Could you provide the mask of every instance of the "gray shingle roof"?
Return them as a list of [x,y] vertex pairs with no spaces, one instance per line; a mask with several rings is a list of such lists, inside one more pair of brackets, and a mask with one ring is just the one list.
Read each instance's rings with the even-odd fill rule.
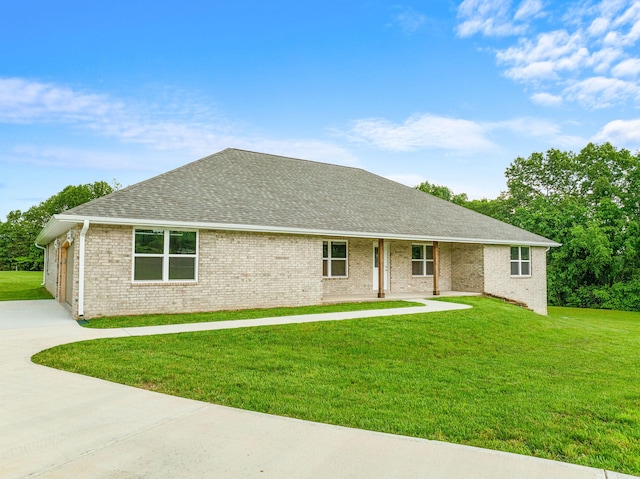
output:
[[231,225],[255,225],[258,230],[319,232],[323,234],[375,236],[389,238],[455,239],[491,243],[509,243],[554,246],[552,241],[360,169],[233,149],[228,149],[71,209],[57,219],[88,218],[122,219],[180,223],[187,227],[192,224]]

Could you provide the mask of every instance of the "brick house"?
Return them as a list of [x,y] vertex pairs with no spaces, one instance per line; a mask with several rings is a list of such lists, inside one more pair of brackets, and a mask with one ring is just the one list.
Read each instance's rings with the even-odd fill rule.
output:
[[188,312],[263,307],[319,304],[337,297],[365,298],[433,295],[451,291],[486,293],[519,301],[538,313],[546,314],[546,252],[555,242],[357,168],[332,165],[234,149],[228,149],[54,216],[38,236],[37,243],[45,247],[45,287],[61,302],[69,306],[75,318],[131,314]]

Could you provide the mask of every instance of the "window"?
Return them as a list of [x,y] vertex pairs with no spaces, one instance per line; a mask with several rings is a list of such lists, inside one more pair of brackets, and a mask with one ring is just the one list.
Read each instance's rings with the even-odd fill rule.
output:
[[424,244],[412,244],[412,276],[433,276],[433,246]]
[[136,229],[134,233],[134,268],[133,277],[134,281],[196,281],[197,255],[197,231],[148,230]]
[[510,249],[510,262],[511,276],[531,276],[531,270],[530,247],[524,246],[512,246]]
[[347,277],[347,258],[348,250],[346,241],[323,241],[323,277]]

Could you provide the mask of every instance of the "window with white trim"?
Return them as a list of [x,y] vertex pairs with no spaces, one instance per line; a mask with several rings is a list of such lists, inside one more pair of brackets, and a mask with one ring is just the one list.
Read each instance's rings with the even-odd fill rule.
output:
[[348,247],[346,241],[339,241],[327,240],[323,242],[323,277],[347,277],[348,269]]
[[510,251],[510,266],[511,276],[531,276],[531,266],[530,247],[526,246],[511,246]]
[[412,244],[412,276],[432,276],[434,267],[433,264],[433,246],[425,244]]
[[198,235],[196,231],[186,231],[155,229],[134,229],[133,280],[143,282],[195,281],[197,277],[197,244]]

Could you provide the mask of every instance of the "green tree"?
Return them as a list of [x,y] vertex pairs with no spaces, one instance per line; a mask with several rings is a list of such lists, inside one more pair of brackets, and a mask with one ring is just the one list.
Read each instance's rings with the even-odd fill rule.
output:
[[548,296],[550,304],[633,310],[640,310],[640,151],[633,155],[627,150],[617,148],[608,143],[599,145],[590,143],[578,153],[551,149],[544,153],[535,152],[527,158],[518,157],[505,171],[508,190],[495,199],[467,200],[466,195],[454,195],[448,188],[424,183],[416,188],[484,214],[528,230],[562,243],[561,247],[551,249],[548,258]]
[[432,184],[427,181],[425,181],[414,188],[437,197],[460,205],[464,205],[468,200],[468,196],[464,193],[455,195],[452,190],[445,186],[438,185]]
[[[98,181],[93,183],[74,186],[70,185],[41,203],[23,212],[19,210],[12,211],[8,214],[5,222],[0,222],[0,269],[39,270],[43,267],[43,252],[35,246],[34,241],[41,230],[50,218],[55,214],[60,213],[110,193],[114,191],[114,187],[103,181]],[[114,179],[114,186],[119,189],[119,185]]]
[[508,191],[504,197],[512,209],[512,218],[504,218],[511,223],[560,242],[564,246],[550,250],[548,266],[549,300],[553,304],[587,307],[614,307],[618,309],[633,309],[640,298],[628,296],[640,282],[639,228],[640,220],[640,152],[633,156],[628,150],[616,148],[608,143],[600,145],[589,144],[577,154],[553,149],[544,153],[535,153],[527,158],[517,158],[506,171]]

